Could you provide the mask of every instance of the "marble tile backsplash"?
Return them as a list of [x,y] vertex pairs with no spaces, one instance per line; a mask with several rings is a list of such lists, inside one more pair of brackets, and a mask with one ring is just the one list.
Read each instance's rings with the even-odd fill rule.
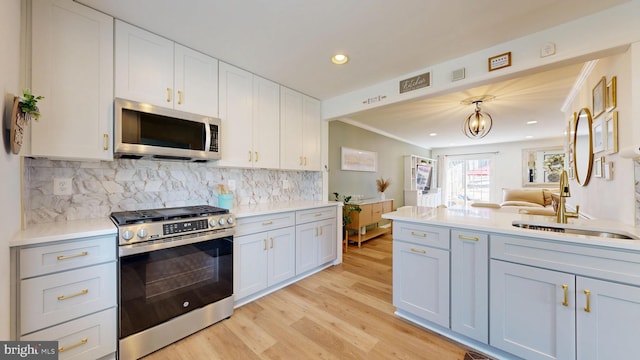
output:
[[[322,195],[322,172],[227,168],[216,167],[215,163],[199,163],[164,161],[118,159],[111,162],[97,162],[63,161],[25,158],[24,175],[24,208],[26,225],[60,221],[105,217],[114,211],[144,209],[206,204],[217,206],[217,184],[229,185],[230,181],[235,181],[234,204],[241,205],[298,200],[320,200]],[[53,195],[53,178],[72,178],[72,195]],[[288,189],[283,188],[284,179],[288,184]]]

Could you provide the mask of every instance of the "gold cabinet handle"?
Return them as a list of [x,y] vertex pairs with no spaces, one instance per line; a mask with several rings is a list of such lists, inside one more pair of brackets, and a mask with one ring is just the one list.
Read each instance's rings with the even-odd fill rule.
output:
[[69,295],[61,295],[56,298],[60,301],[65,300],[79,296],[83,295],[88,294],[89,290],[85,288],[86,289],[84,289],[77,293]]
[[426,233],[421,233],[413,232],[412,230],[411,234],[412,236],[425,237],[426,239],[427,235]]
[[299,158],[299,165],[301,165],[302,167],[303,163],[303,158],[301,155]]
[[590,312],[590,290],[586,290],[585,288],[584,293],[586,296],[586,306],[584,307],[584,311],[586,312]]
[[415,253],[426,254],[426,250],[413,248],[410,248],[410,251]]
[[264,221],[266,222],[262,222],[263,227],[264,226],[271,225],[273,224],[273,221]]
[[258,156],[258,152],[255,152],[255,162],[258,162],[259,157]]
[[267,249],[267,240],[265,237],[263,240],[263,250],[266,251]]
[[104,141],[104,145],[103,149],[106,151],[109,150],[109,135],[105,133],[104,135],[103,133]]
[[253,161],[252,155],[252,151],[250,149],[248,152],[249,157],[248,155],[248,161],[251,162]]
[[178,91],[178,104],[181,105],[183,101],[183,92],[179,90]]
[[563,284],[562,286],[563,292],[563,300],[562,305],[565,306],[565,307],[569,305],[568,300],[568,286],[567,284]]
[[272,237],[270,237],[271,245],[270,244],[270,249],[273,249],[274,247],[274,238]]
[[304,166],[307,166],[307,158],[305,155],[304,160]]
[[459,234],[458,237],[459,239],[464,240],[475,241],[479,241],[479,237],[470,237],[463,235]]
[[167,97],[166,102],[170,102],[169,103],[172,101],[171,98],[172,92],[171,88],[167,88]]
[[62,346],[58,348],[59,353],[73,349],[83,345],[87,343],[88,341],[88,339],[86,338],[82,338],[80,342],[77,343],[66,347],[62,347]]
[[69,255],[61,255],[57,256],[57,260],[60,261],[78,257],[87,256],[88,254],[87,250],[77,254]]

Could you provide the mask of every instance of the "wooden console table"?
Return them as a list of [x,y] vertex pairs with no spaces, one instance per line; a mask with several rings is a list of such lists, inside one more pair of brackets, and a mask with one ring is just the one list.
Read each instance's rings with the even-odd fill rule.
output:
[[[393,211],[393,202],[392,198],[387,200],[380,200],[364,201],[360,203],[353,203],[354,205],[358,205],[362,210],[361,212],[353,211],[351,212],[350,217],[351,223],[346,225],[346,230],[345,239],[347,247],[348,245],[348,241],[353,241],[358,243],[358,247],[360,247],[362,242],[384,234],[392,232],[392,226],[384,227],[380,227],[379,224],[382,220],[381,214]],[[373,229],[367,229],[366,234],[361,234],[360,230],[363,226],[374,225],[376,225]],[[346,205],[343,210],[345,214],[350,205]],[[354,230],[356,234],[349,234],[349,230]]]

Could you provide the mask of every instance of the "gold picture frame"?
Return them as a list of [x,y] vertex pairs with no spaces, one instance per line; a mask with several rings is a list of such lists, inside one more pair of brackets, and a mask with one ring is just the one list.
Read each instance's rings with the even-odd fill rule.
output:
[[603,129],[605,134],[604,139],[604,146],[606,154],[612,154],[618,152],[618,111],[614,111],[610,113],[605,117]]
[[501,54],[488,58],[488,71],[492,71],[503,68],[511,66],[512,62],[511,52],[507,52],[502,54]]
[[610,112],[617,107],[617,76],[613,76],[606,86],[606,112]]
[[603,75],[592,91],[592,118],[595,119],[605,111],[606,83],[606,79]]

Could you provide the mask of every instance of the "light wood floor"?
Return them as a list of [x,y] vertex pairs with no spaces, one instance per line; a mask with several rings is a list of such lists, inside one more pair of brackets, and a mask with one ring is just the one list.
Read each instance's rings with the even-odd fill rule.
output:
[[227,319],[147,356],[145,360],[240,359],[413,359],[462,360],[466,352],[465,348],[398,318],[393,313],[395,309],[392,304],[392,243],[390,234],[364,242],[361,248],[350,246],[342,264],[328,269],[235,310],[231,318]]

